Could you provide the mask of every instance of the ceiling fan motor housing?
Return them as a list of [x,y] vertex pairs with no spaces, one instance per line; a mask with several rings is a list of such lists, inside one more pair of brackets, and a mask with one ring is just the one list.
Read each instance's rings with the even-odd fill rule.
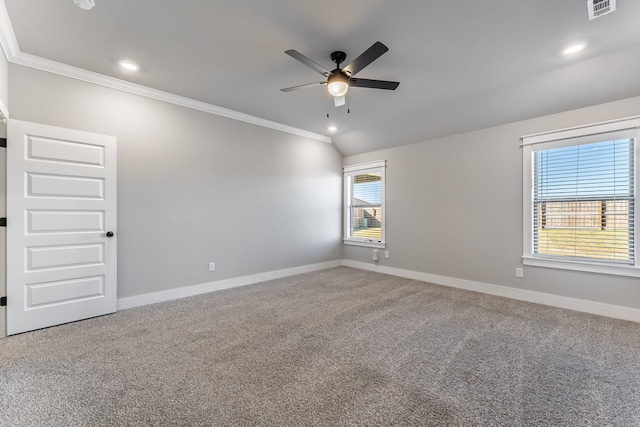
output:
[[336,63],[336,64],[339,69],[340,64],[344,62],[346,59],[346,53],[342,51],[336,51],[331,53],[330,57],[332,61]]

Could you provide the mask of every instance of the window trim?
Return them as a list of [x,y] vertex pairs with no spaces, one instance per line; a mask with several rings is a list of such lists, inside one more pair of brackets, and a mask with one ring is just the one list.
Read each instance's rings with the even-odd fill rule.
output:
[[[585,272],[635,277],[640,277],[640,251],[638,245],[640,241],[640,229],[636,229],[634,235],[634,243],[636,249],[634,263],[626,265],[584,260],[556,259],[548,257],[534,256],[533,251],[533,177],[534,152],[533,146],[539,144],[547,144],[571,138],[587,138],[593,135],[635,129],[634,158],[635,165],[634,176],[634,209],[638,210],[637,200],[640,196],[639,181],[638,177],[640,165],[640,115],[626,118],[608,121],[587,125],[528,135],[521,137],[521,144],[523,159],[523,250],[522,261],[524,265],[580,271]],[[636,220],[640,216],[636,214]]]
[[[381,248],[386,248],[386,240],[385,236],[386,232],[386,208],[385,204],[386,182],[386,159],[378,161],[356,164],[343,167],[343,193],[344,197],[343,206],[343,244],[366,247]],[[350,189],[346,177],[367,171],[381,172],[381,211],[382,215],[381,222],[381,237],[380,241],[363,238],[350,237]]]

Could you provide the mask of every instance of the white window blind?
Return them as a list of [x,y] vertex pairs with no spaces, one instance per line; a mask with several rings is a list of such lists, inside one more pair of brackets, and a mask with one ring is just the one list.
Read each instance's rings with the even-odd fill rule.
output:
[[635,229],[637,186],[638,143],[640,116],[522,137],[523,159],[524,209],[523,264],[640,277],[640,264],[635,250],[639,239]]
[[601,261],[634,264],[634,213],[635,209],[634,190],[634,132],[627,132],[628,135],[598,135],[597,142],[567,141],[554,148],[534,147],[533,232],[533,243],[534,255],[591,259]]
[[384,195],[385,161],[344,167],[345,201],[345,243],[379,247],[384,245]]

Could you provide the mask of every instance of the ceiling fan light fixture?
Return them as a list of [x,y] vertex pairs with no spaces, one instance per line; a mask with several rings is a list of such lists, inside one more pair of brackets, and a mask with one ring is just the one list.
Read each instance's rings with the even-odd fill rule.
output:
[[345,96],[349,88],[348,79],[343,73],[337,73],[332,75],[328,78],[327,85],[328,91],[332,96],[336,97],[340,97]]
[[74,3],[79,7],[84,10],[88,10],[92,9],[95,5],[95,1],[93,0],[73,0]]

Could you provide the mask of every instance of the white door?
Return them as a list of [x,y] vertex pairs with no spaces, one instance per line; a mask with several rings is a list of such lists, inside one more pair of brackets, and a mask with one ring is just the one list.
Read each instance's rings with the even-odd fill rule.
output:
[[114,137],[9,119],[8,123],[7,164],[7,334],[14,334],[114,312],[116,308],[116,142]]

